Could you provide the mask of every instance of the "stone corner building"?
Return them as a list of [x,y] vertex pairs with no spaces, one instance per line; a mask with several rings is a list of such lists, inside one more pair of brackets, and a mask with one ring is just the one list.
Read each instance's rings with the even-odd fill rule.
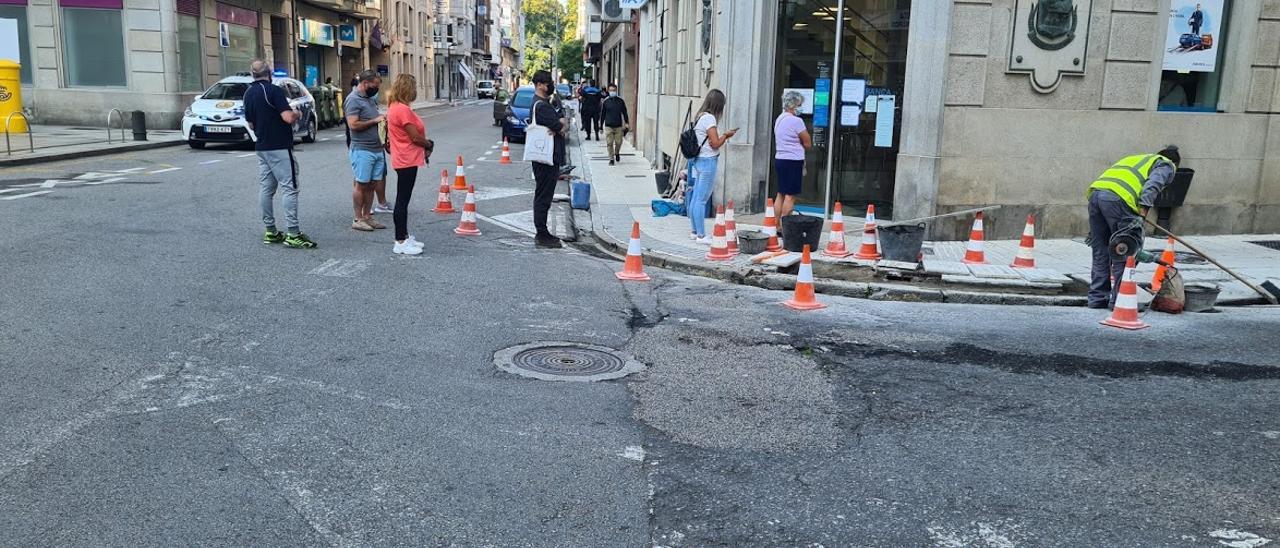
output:
[[[803,115],[818,145],[809,153],[800,203],[820,214],[838,200],[854,218],[870,203],[882,218],[904,219],[991,205],[1004,206],[988,215],[988,237],[1016,238],[1027,213],[1036,213],[1041,237],[1079,237],[1087,233],[1086,186],[1116,159],[1132,153],[1153,152],[1170,142],[1182,147],[1183,166],[1197,171],[1183,205],[1172,210],[1172,229],[1192,234],[1280,232],[1280,1],[1207,0],[1202,42],[1178,44],[1192,0],[981,0],[913,2],[909,0],[651,0],[635,14],[639,32],[637,148],[660,163],[674,160],[678,135],[690,106],[694,110],[707,88],[721,88],[729,98],[722,127],[742,129],[724,150],[717,192],[757,212],[774,189],[772,129],[783,89],[796,89],[813,98]],[[932,238],[967,238],[970,217],[931,223]],[[1169,62],[1192,64],[1192,69],[1165,70]]]

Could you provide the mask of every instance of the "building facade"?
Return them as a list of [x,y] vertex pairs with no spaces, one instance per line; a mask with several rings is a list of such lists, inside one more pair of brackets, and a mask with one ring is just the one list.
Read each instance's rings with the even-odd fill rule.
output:
[[[1016,238],[1028,213],[1037,214],[1041,237],[1079,237],[1087,233],[1086,186],[1120,156],[1158,150],[1167,143],[1181,146],[1184,167],[1196,170],[1184,204],[1172,211],[1173,230],[1200,234],[1280,232],[1280,3],[1247,1],[1137,0],[976,0],[925,2],[905,0],[775,0],[756,2],[721,0],[651,0],[638,11],[638,148],[660,165],[675,157],[679,132],[708,89],[719,88],[729,97],[721,128],[742,128],[724,149],[716,194],[758,211],[775,189],[772,130],[783,91],[796,90],[808,99],[801,113],[814,137],[800,199],[807,211],[822,214],[837,200],[855,213],[873,203],[880,217],[902,220],[992,205],[1003,207],[988,214],[987,232],[995,237]],[[966,238],[969,218],[929,222],[932,238]],[[1205,29],[1186,29],[1189,13],[1203,3]]]
[[280,0],[3,0],[0,17],[19,20],[24,107],[39,124],[102,125],[110,109],[145,111],[149,128],[175,128],[194,97],[222,77],[247,70],[250,59],[260,57],[301,80],[318,83],[331,76],[335,82],[346,82],[355,67],[372,66],[370,41],[380,18],[379,5],[347,0],[286,1]]
[[416,78],[418,100],[435,98],[434,43],[435,12],[432,0],[383,0],[387,3],[386,18],[395,40],[389,50],[389,73],[393,75],[403,73],[411,74]]

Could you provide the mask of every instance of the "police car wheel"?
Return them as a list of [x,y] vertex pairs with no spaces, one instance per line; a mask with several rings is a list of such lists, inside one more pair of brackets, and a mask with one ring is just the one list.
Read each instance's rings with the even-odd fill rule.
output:
[[196,149],[201,149],[205,148],[206,143],[199,141],[189,140],[188,143],[191,148]]

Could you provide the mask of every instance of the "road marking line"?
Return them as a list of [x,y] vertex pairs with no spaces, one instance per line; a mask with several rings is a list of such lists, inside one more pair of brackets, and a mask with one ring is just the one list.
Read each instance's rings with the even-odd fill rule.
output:
[[476,216],[478,220],[484,221],[498,226],[514,232],[530,235],[535,235],[535,232],[501,221],[483,215],[477,214]]
[[492,150],[496,150],[499,149],[501,145],[499,144],[500,145],[495,145],[489,148]]
[[327,137],[319,139],[321,141],[328,141],[332,138],[330,137]]
[[115,171],[118,173],[132,173],[140,171],[147,169],[144,167],[137,167],[133,168],[125,169]]
[[22,194],[0,198],[2,200],[10,201],[23,198],[51,193],[54,192],[51,190],[41,190],[43,191],[38,191]]
[[87,186],[92,185],[98,185],[110,183],[125,180],[125,177],[115,177],[96,181],[92,181],[86,182],[83,184]]
[[201,165],[206,165],[220,162],[223,160],[221,159],[212,159],[214,160],[209,160],[198,163]]
[[151,175],[169,172],[184,169],[180,167],[171,167],[169,168],[152,171],[146,174]]
[[243,154],[237,155],[237,158],[245,158],[249,157],[254,156],[257,154],[255,153],[245,153],[247,154]]
[[466,169],[473,169],[475,168],[475,164],[468,165]]

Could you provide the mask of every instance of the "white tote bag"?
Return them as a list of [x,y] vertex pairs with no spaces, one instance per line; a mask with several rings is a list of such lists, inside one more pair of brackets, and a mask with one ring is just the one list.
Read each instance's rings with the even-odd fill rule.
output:
[[524,145],[523,160],[535,162],[547,165],[553,165],[554,145],[554,135],[548,127],[538,125],[536,121],[537,101],[530,110],[530,120],[526,132],[526,141]]

